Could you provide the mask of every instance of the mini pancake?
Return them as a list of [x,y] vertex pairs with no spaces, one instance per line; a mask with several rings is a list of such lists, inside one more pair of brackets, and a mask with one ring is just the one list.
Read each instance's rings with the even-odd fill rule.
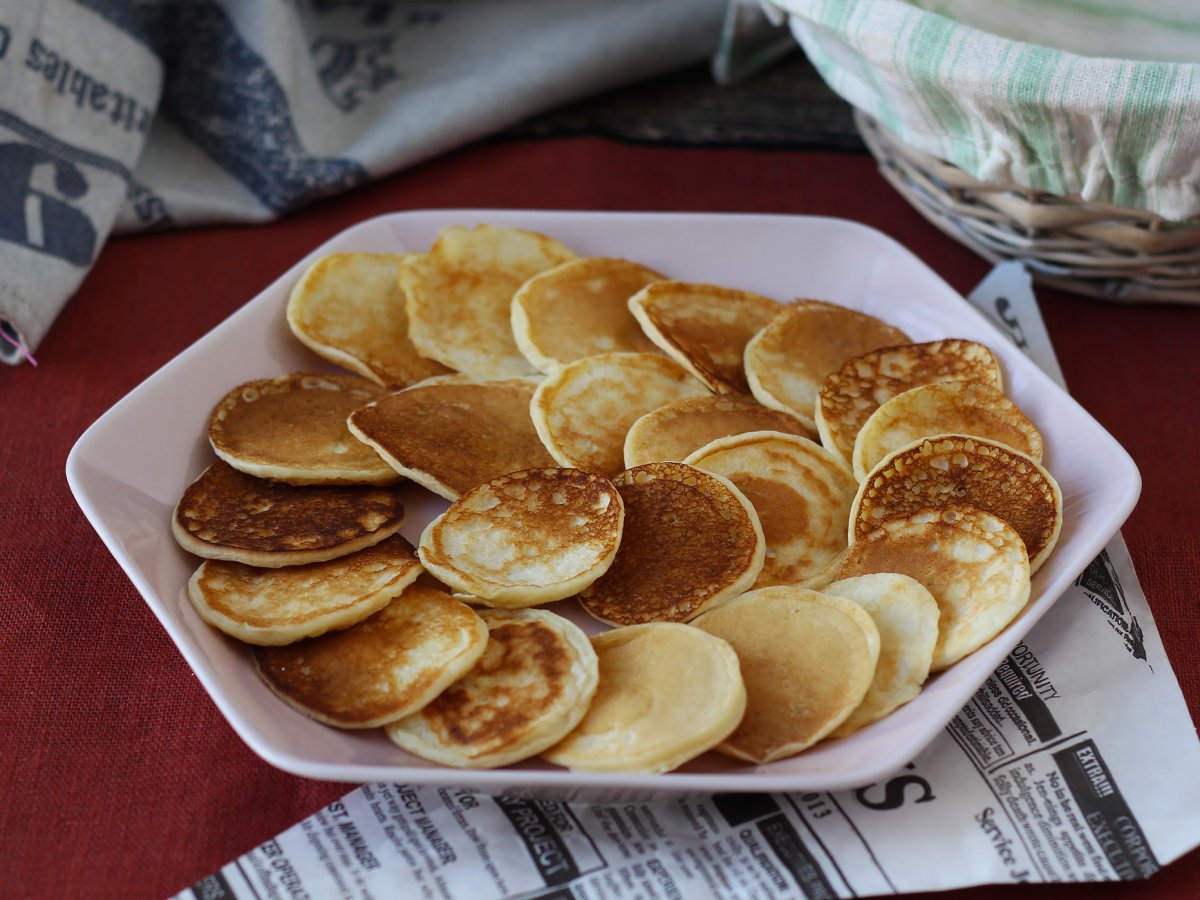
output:
[[783,309],[783,305],[774,300],[754,293],[712,285],[665,281],[649,285],[629,300],[629,308],[648,337],[716,393],[745,392],[749,390],[743,368],[743,353],[747,342]]
[[720,743],[738,726],[747,704],[737,656],[727,642],[696,628],[681,624],[660,622],[619,628],[591,637],[599,660],[599,688],[582,722],[562,741],[541,755],[545,760],[574,770],[652,772],[670,772]]
[[378,727],[414,714],[474,667],[488,645],[487,625],[466,605],[452,598],[425,577],[408,587],[376,614],[349,628],[282,647],[260,647],[254,651],[258,672],[271,689],[291,706],[325,724],[350,729]]
[[386,390],[358,376],[296,373],[276,378],[246,382],[228,393],[214,408],[209,425],[209,439],[216,455],[234,467],[253,476],[300,484],[393,484],[400,477],[378,454],[351,435],[345,421],[353,410],[385,395]]
[[984,383],[999,391],[1003,389],[1002,374],[997,358],[986,346],[973,341],[951,339],[931,342],[880,348],[848,360],[826,379],[820,390],[815,411],[816,426],[824,446],[848,464],[852,463],[855,440],[864,423],[878,407],[900,393],[924,384],[948,381],[974,381]]
[[598,685],[598,659],[586,635],[570,621],[541,609],[515,610],[483,610],[479,613],[489,628],[487,648],[475,667],[419,712],[386,727],[389,738],[400,747],[423,758],[446,765],[465,768],[500,767],[540,754],[566,736],[583,719]]
[[758,431],[771,431],[808,437],[813,435],[801,421],[791,414],[765,407],[746,394],[727,394],[690,397],[675,401],[647,413],[635,421],[625,437],[624,458],[626,468],[658,461],[682,461],[693,452],[718,438]]
[[1062,494],[1056,482],[1039,463],[1005,445],[966,435],[947,434],[914,441],[884,458],[861,483],[851,512],[849,543],[868,534],[888,518],[907,515],[926,508],[940,508],[953,504],[967,504],[993,514],[1012,526],[1024,541],[1035,573],[1054,548],[1062,523]]
[[685,463],[727,477],[750,501],[758,515],[766,544],[764,565],[753,587],[780,584],[820,585],[845,549],[850,510],[857,485],[848,469],[825,450],[807,438],[770,432],[756,432],[717,439],[689,456]]
[[738,657],[748,697],[746,711],[738,727],[717,749],[724,754],[754,763],[765,763],[796,755],[831,733],[859,706],[871,685],[880,648],[879,632],[869,614],[850,600],[793,586],[773,586],[752,591],[722,604],[696,619],[693,625],[730,643]]
[[426,528],[420,540],[419,557],[428,570],[448,586],[492,607],[517,608],[568,598],[589,585],[610,568],[621,539],[624,514],[620,494],[609,479],[575,469],[546,468],[516,472],[496,478],[467,492]]
[[513,294],[530,277],[574,259],[576,255],[560,243],[539,233],[479,224],[476,228],[450,227],[443,230],[428,254],[407,257],[401,267],[400,284],[405,294],[410,338],[420,354],[464,373],[490,378],[529,374],[535,371],[517,347],[510,322]]
[[352,435],[375,450],[394,470],[450,501],[481,483],[507,472],[554,465],[554,460],[542,445],[528,411],[538,381],[529,377],[488,381],[460,375],[432,379],[357,409],[347,420]]
[[644,334],[628,308],[628,299],[647,285],[663,278],[659,273],[637,263],[615,258],[585,258],[571,261],[529,279],[517,290],[512,299],[511,326],[517,345],[528,361],[539,371],[548,374],[564,364],[586,357],[611,352],[655,352],[655,346]]
[[888,454],[919,439],[949,432],[979,436],[1011,447],[1041,463],[1044,442],[1036,427],[1012,401],[994,387],[978,382],[941,382],[918,387],[897,395],[879,407],[863,425],[856,440],[853,453],[853,467],[856,478],[861,480]]
[[423,570],[410,543],[397,534],[377,544],[338,559],[305,565],[266,569],[225,560],[206,560],[188,582],[189,599],[202,619],[241,641],[262,645],[282,645],[350,626],[375,613],[408,587]]
[[620,546],[609,570],[578,596],[583,606],[594,617],[611,625],[629,625],[655,621],[687,621],[714,604],[748,590],[762,569],[765,548],[762,530],[752,505],[728,479],[676,462],[663,462],[634,467],[613,479],[625,505],[625,522]]
[[1014,529],[992,514],[964,506],[952,506],[940,509],[927,509],[883,522],[879,528],[851,545],[838,572],[838,580],[874,573],[887,572],[908,575],[923,585],[933,596],[939,608],[938,636],[930,671],[943,670],[993,639],[1022,611],[1030,595],[1030,568],[1025,546]]
[[420,356],[409,338],[409,323],[398,278],[401,263],[410,254],[336,253],[322,257],[307,270],[290,294],[285,316],[294,335],[322,358],[387,387],[400,387],[450,371],[440,364]]
[[612,353],[581,359],[562,367],[544,380],[533,395],[529,413],[542,443],[559,464],[611,476],[623,470],[624,443],[630,427],[644,414],[675,400],[708,394],[704,386],[671,360],[656,354],[630,353]]
[[784,309],[746,345],[744,357],[745,372],[751,392],[765,406],[791,412],[815,430],[814,412],[818,392],[829,375],[839,369],[849,359],[879,347],[907,343],[909,339],[903,332],[872,316],[834,304],[815,300],[799,300]]
[[204,558],[229,560],[270,568],[319,562],[340,557],[376,544],[397,532],[405,519],[400,493],[396,488],[355,486],[294,486],[252,477],[219,460],[203,472],[184,492],[172,515],[172,532],[182,548]]
[[836,581],[822,589],[823,593],[850,599],[866,610],[877,626],[880,636],[880,652],[872,684],[862,702],[841,725],[831,733],[831,737],[846,737],[868,724],[878,720],[918,695],[929,674],[938,637],[939,608],[936,601],[926,588],[909,576],[893,573],[875,573]]

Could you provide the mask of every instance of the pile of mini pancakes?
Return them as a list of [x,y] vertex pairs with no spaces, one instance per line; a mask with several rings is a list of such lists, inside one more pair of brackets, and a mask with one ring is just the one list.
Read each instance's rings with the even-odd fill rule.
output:
[[[751,764],[786,758],[826,738],[847,736],[916,697],[926,680],[994,638],[1025,609],[1033,573],[1053,550],[1062,519],[1062,494],[1041,463],[1042,438],[1004,392],[1000,365],[987,346],[958,338],[919,343],[886,322],[828,301],[783,302],[727,287],[676,281],[629,260],[580,256],[546,235],[484,225],[446,228],[427,254],[333,253],[314,264],[294,287],[285,312],[292,332],[318,355],[353,374],[295,373],[238,385],[216,404],[208,426],[216,461],[183,493],[172,518],[173,534],[185,549],[206,559],[188,583],[189,597],[204,621],[253,646],[258,673],[278,696],[308,716],[341,729],[382,728],[400,748],[449,767],[493,767],[536,757],[576,770],[667,772],[711,749]],[[404,478],[452,502],[412,547],[401,535]],[[574,603],[608,628],[590,638],[561,612]]]

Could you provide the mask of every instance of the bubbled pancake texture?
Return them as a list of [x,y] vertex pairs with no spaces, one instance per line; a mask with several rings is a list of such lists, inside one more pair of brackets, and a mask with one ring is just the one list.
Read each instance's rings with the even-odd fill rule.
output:
[[892,397],[919,385],[949,380],[978,381],[1002,390],[1001,370],[995,357],[986,346],[972,341],[952,339],[878,349],[846,361],[836,372],[830,374],[820,390],[819,400],[822,422],[822,439],[831,449],[849,463],[859,430],[875,410]]
[[895,453],[878,466],[861,485],[852,526],[855,538],[865,536],[886,518],[907,515],[926,508],[962,502],[993,514],[1013,527],[1024,541],[1035,570],[1056,541],[1061,521],[1061,496],[1053,479],[1038,464],[1006,447],[968,436],[949,435],[920,442]]
[[[426,565],[455,588],[489,599],[509,589],[526,589],[534,597],[547,588],[582,577],[610,561],[620,540],[623,516],[620,496],[610,480],[574,469],[547,468],[511,473],[480,486],[467,493],[429,527],[421,542],[421,556]],[[565,594],[544,599],[561,599]]]

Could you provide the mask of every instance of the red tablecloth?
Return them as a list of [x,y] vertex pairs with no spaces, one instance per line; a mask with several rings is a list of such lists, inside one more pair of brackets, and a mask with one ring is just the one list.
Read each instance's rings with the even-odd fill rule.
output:
[[[0,896],[159,897],[179,890],[348,791],[348,785],[306,781],[271,768],[238,740],[75,505],[64,480],[64,458],[80,433],[118,399],[332,234],[369,216],[400,209],[463,207],[782,212],[829,215],[859,220],[897,237],[962,293],[979,281],[990,266],[925,223],[879,178],[868,156],[813,152],[639,148],[589,138],[546,142],[499,142],[476,146],[347,195],[322,202],[280,223],[258,228],[210,228],[113,240],[41,348],[38,366],[1,371],[0,501],[0,708],[3,755]],[[1123,532],[1194,718],[1200,713],[1200,611],[1194,585],[1200,577],[1200,484],[1195,465],[1200,425],[1200,309],[1108,305],[1042,290],[1043,311],[1073,394],[1128,448],[1142,470],[1145,492]],[[1019,889],[1021,897],[1200,898],[1200,853],[1194,852],[1145,883]],[[965,893],[972,898],[1016,897],[1016,889],[989,887]]]

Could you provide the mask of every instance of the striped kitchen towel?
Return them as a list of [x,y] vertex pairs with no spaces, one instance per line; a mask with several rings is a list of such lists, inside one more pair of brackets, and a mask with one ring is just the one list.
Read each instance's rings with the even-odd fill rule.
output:
[[1018,185],[1056,195],[1150,212],[1174,221],[1200,217],[1200,5],[1188,0],[1005,0],[773,0],[773,5],[789,15],[793,33],[828,84],[848,101],[878,120],[907,145],[955,164],[982,182]]

